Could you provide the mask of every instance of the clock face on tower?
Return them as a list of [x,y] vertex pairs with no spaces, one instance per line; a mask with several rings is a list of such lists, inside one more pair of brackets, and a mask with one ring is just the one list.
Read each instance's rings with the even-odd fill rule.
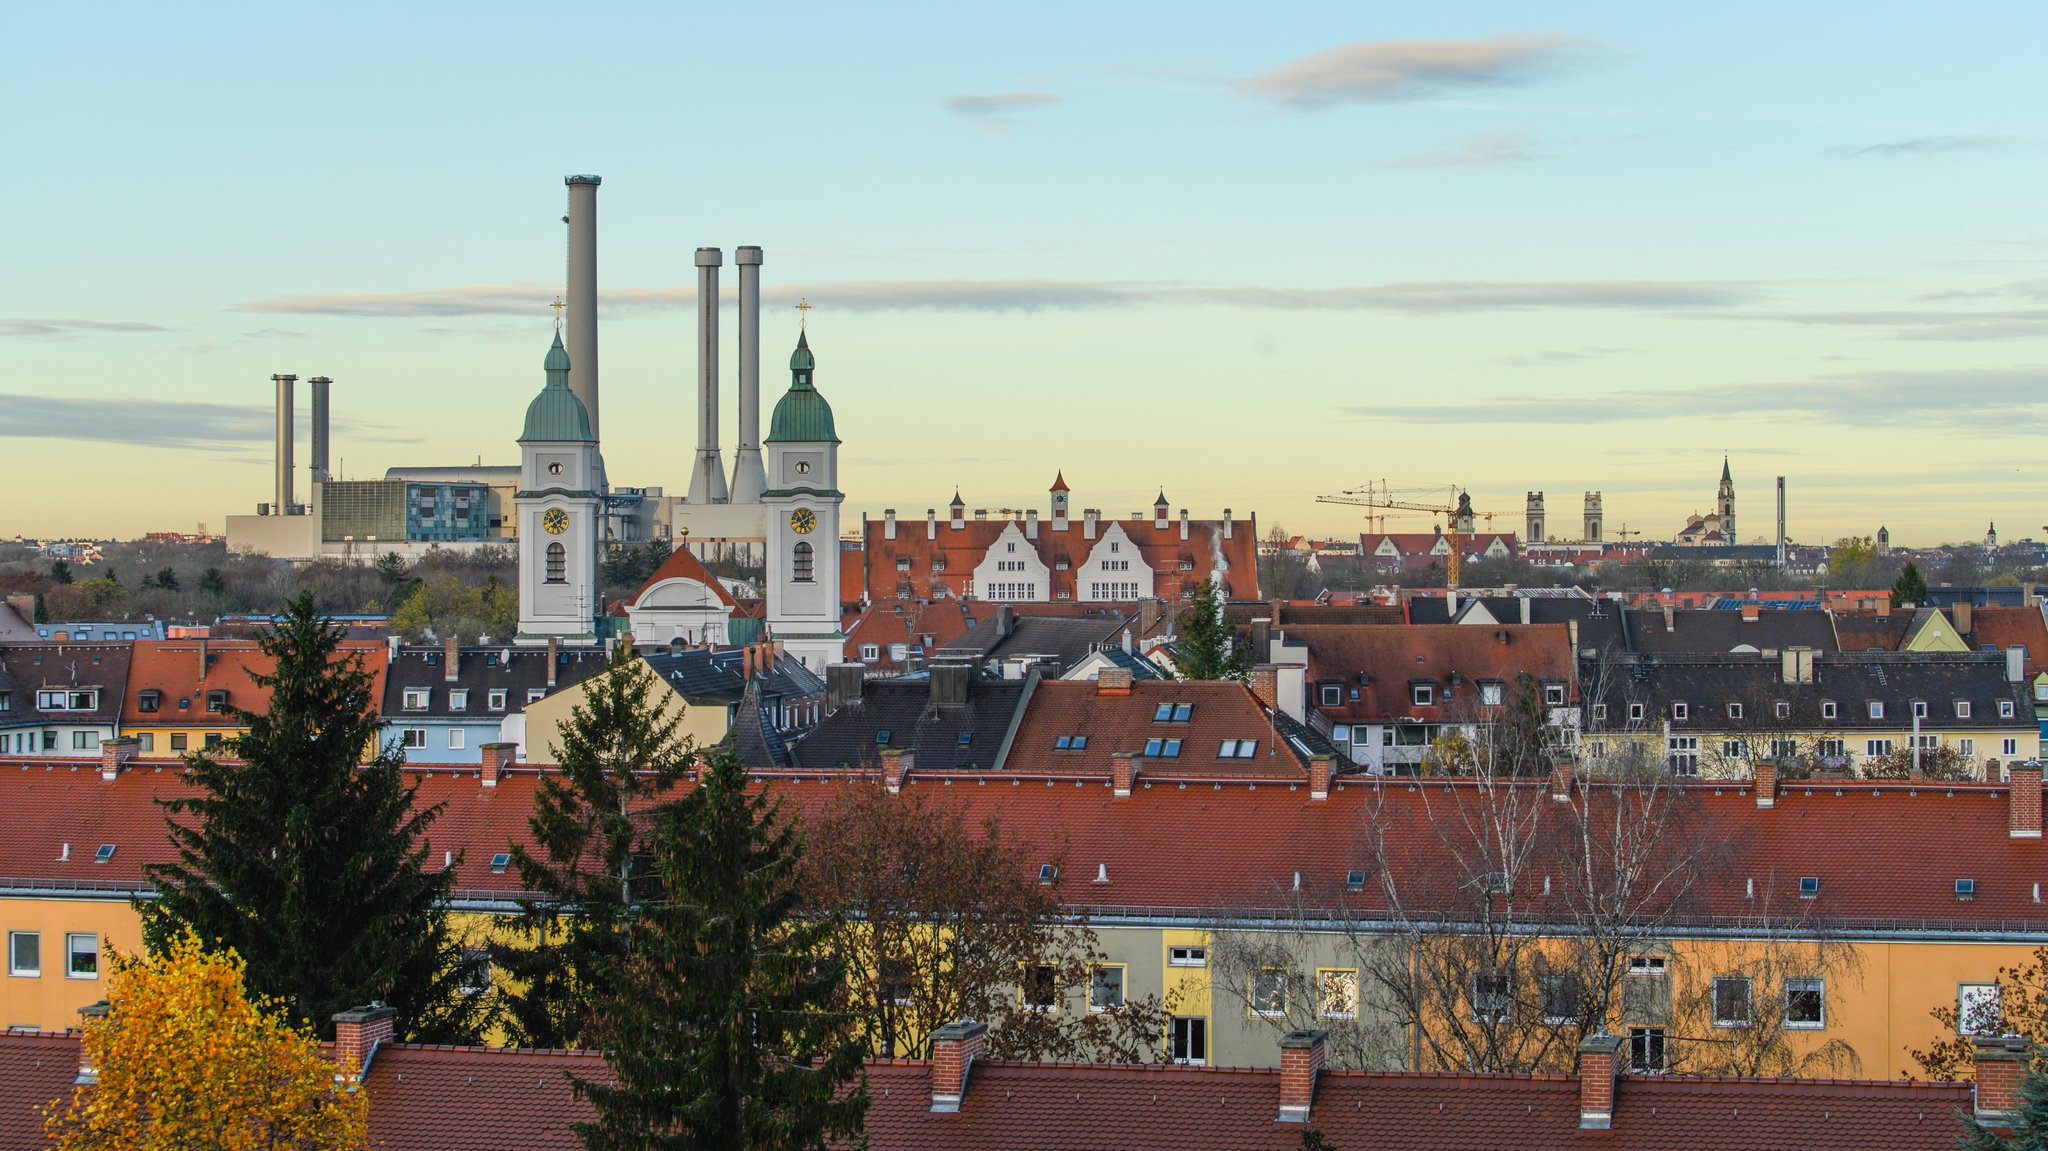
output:
[[791,513],[789,521],[792,530],[799,534],[807,534],[814,530],[817,524],[816,514],[811,510],[806,508],[800,508]]
[[563,509],[555,508],[545,512],[542,518],[542,528],[551,535],[559,535],[564,533],[569,525],[569,516]]

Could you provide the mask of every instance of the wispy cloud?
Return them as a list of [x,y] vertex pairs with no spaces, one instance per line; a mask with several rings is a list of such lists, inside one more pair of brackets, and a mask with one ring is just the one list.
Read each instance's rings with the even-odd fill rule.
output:
[[1994,142],[1984,138],[1961,136],[1927,136],[1867,145],[1829,149],[1828,154],[1847,158],[1869,157],[1894,158],[1989,149],[1995,146]]
[[1527,85],[1582,67],[1592,56],[1591,41],[1559,35],[1511,34],[1460,40],[1367,41],[1345,45],[1297,59],[1235,85],[1240,95],[1271,101],[1289,110],[1316,111],[1344,104],[1408,102],[1468,91]]
[[80,319],[0,319],[0,337],[62,338],[93,334],[146,333],[162,332],[168,330],[158,325],[131,321],[107,321]]
[[[1070,311],[1142,306],[1207,306],[1299,311],[1381,311],[1450,313],[1553,308],[1690,309],[1728,307],[1755,299],[1753,286],[1732,283],[1668,281],[1578,281],[1530,282],[1444,281],[1290,289],[1253,285],[1193,285],[1017,279],[995,280],[942,279],[798,284],[763,292],[764,301],[779,307],[805,298],[821,306],[849,312],[932,311],[959,312]],[[530,285],[477,285],[454,288],[382,294],[283,297],[240,304],[241,311],[379,318],[442,318],[510,315],[545,316],[543,289]],[[695,288],[606,290],[602,302],[606,314],[695,307]]]
[[1046,107],[1059,102],[1061,98],[1053,93],[1038,91],[1022,91],[994,95],[958,96],[945,99],[941,103],[947,110],[968,120],[987,130],[1004,131],[1018,123],[1017,114]]
[[1574,349],[1560,349],[1497,357],[1494,362],[1507,366],[1522,367],[1542,367],[1563,366],[1619,354],[1638,352],[1640,348],[1587,346]]
[[[274,414],[268,406],[131,398],[86,398],[0,394],[0,436],[36,439],[62,439],[174,448],[229,454],[268,442],[274,431]],[[335,431],[373,434],[382,443],[418,443],[419,438],[380,424],[337,421]]]
[[1453,167],[1492,166],[1529,162],[1541,158],[1521,136],[1505,132],[1490,132],[1471,135],[1458,145],[1450,148],[1426,151],[1387,163],[1384,167],[1397,170],[1421,170]]
[[1968,312],[1910,309],[1780,313],[1743,317],[1791,324],[1886,329],[1884,334],[1897,339],[1943,341],[1985,341],[2048,338],[2048,308]]
[[1739,417],[1811,421],[1828,426],[1910,426],[1980,431],[1994,427],[2007,434],[2048,431],[2048,366],[1836,373],[1799,380],[1672,389],[1628,389],[1566,397],[1515,394],[1478,397],[1461,404],[1347,406],[1338,410],[1362,418],[1403,422],[1439,422],[1452,415],[1461,422],[1512,424],[1592,424],[1686,418],[1708,411],[1720,418]]

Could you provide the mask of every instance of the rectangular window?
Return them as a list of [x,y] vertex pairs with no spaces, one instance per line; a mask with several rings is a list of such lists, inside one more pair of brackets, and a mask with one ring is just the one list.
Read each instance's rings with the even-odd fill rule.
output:
[[1692,776],[1697,774],[1698,766],[1699,736],[1672,736],[1667,739],[1667,766],[1673,774],[1681,776]]
[[545,697],[547,688],[528,688],[526,695],[526,704],[531,704],[539,701]]
[[138,710],[144,713],[154,713],[158,711],[161,703],[161,692],[154,690],[145,690],[138,696]]
[[1743,705],[1738,702],[1729,702],[1727,705],[1727,715],[1729,719],[1734,719],[1738,720],[1743,718]]
[[1927,718],[1928,714],[1928,705],[1923,701],[1916,700],[1911,702],[1911,714],[1913,718]]
[[1932,751],[1938,749],[1940,742],[1940,736],[1932,734],[1925,734],[1916,736],[1909,736],[1909,747],[1924,751]]
[[1882,701],[1870,700],[1867,704],[1867,713],[1869,719],[1883,719],[1885,714],[1885,706]]
[[1202,968],[1207,966],[1206,948],[1199,946],[1173,946],[1168,949],[1168,964],[1172,967]]
[[1726,975],[1714,977],[1711,987],[1713,1026],[1727,1028],[1748,1026],[1752,1020],[1752,982],[1748,977]]
[[1354,1020],[1358,1017],[1359,997],[1359,972],[1353,969],[1319,969],[1317,974],[1318,982],[1318,1016],[1323,1019]]
[[1646,718],[1646,705],[1639,703],[1629,703],[1628,717],[1631,722],[1640,722]]
[[404,728],[401,733],[402,746],[407,749],[423,749],[426,745],[426,730],[419,728]]
[[204,746],[209,749],[219,746],[224,740],[224,734],[217,732],[207,732],[204,737]]
[[72,732],[72,749],[77,750],[86,750],[96,745],[95,733],[88,731],[81,730]]
[[463,995],[479,995],[489,993],[494,987],[494,972],[488,948],[465,948],[461,951],[457,987]]
[[1739,759],[1748,757],[1746,741],[1739,739],[1721,741],[1721,753],[1724,758],[1731,759]]
[[447,739],[447,748],[460,750],[466,747],[466,733],[465,729],[457,727],[449,729]]
[[1954,702],[1954,709],[1956,718],[1967,719],[1972,717],[1972,701],[1959,700]]
[[1893,741],[1887,738],[1875,738],[1866,740],[1866,757],[1871,758],[1877,758],[1890,754],[1893,749]]
[[453,711],[463,711],[467,709],[467,705],[469,693],[468,689],[449,689],[449,709]]
[[879,661],[881,652],[880,645],[875,643],[868,643],[860,645],[860,660],[867,662]]
[[205,710],[212,714],[221,714],[225,711],[228,693],[224,690],[209,690],[205,698]]
[[1578,1022],[1584,1007],[1585,988],[1583,978],[1577,972],[1552,972],[1539,977],[1544,1023],[1555,1026]]
[[1965,758],[1974,759],[1976,753],[1974,737],[1960,737],[1957,741],[1957,747],[1959,754]]
[[146,754],[154,752],[154,734],[148,732],[138,733],[138,752]]
[[405,688],[403,692],[402,706],[405,711],[425,711],[429,706],[431,688]]
[[21,977],[39,977],[41,973],[40,948],[40,934],[33,931],[14,931],[9,933],[9,975]]
[[1780,701],[1775,703],[1773,709],[1774,717],[1781,720],[1789,718],[1790,712],[1790,706],[1788,702]]
[[1435,688],[1433,684],[1425,683],[1413,683],[1411,687],[1411,703],[1415,706],[1432,706],[1435,702]]
[[493,711],[504,711],[507,706],[507,689],[498,688],[489,690],[487,694],[487,707]]
[[1841,761],[1845,756],[1845,745],[1843,740],[1839,738],[1824,738],[1816,741],[1816,754],[1824,760]]
[[1769,746],[1769,756],[1775,760],[1784,760],[1796,758],[1798,754],[1797,744],[1796,740],[1788,739],[1771,739]]
[[2014,718],[2016,709],[2013,701],[2009,700],[2000,700],[1998,707],[1999,717],[2007,719]]
[[2003,1033],[2000,987],[1994,983],[1963,983],[1958,986],[1957,1013],[1958,1034],[1965,1036],[1980,1036],[1997,1035]]
[[1258,744],[1256,740],[1223,740],[1220,745],[1218,754],[1220,758],[1243,758],[1248,759],[1256,756]]
[[1336,707],[1341,705],[1343,701],[1343,689],[1341,684],[1322,684],[1320,688],[1320,705],[1327,707]]
[[1472,1023],[1501,1023],[1509,1017],[1512,1007],[1512,976],[1509,971],[1499,968],[1490,968],[1472,975],[1468,990]]
[[1479,688],[1480,704],[1490,706],[1497,706],[1503,704],[1504,694],[1504,685],[1499,681],[1480,681]]
[[95,933],[72,933],[66,935],[67,965],[66,969],[67,979],[97,979],[99,975],[100,937]]
[[1206,1064],[1206,1017],[1177,1016],[1172,1018],[1170,1025],[1170,1058],[1174,1063],[1200,1065]]
[[188,735],[184,733],[172,733],[169,738],[169,748],[175,752],[183,752],[188,750]]
[[1566,691],[1564,685],[1546,683],[1543,687],[1544,705],[1552,707],[1559,707],[1564,706],[1566,699]]
[[1831,700],[1823,700],[1821,706],[1822,718],[1826,720],[1833,720],[1837,718],[1838,714],[1838,710],[1836,702]]
[[1663,976],[1668,972],[1667,956],[1652,954],[1637,954],[1629,956],[1628,965],[1628,974],[1636,976]]
[[42,733],[42,746],[44,751],[56,751],[58,743],[58,735],[56,731],[47,730]]
[[1594,704],[1591,709],[1592,713],[1592,719],[1596,722],[1605,722],[1607,718],[1607,705],[1603,704]]
[[1671,706],[1671,719],[1678,721],[1686,720],[1689,716],[1689,705],[1684,702],[1673,702]]
[[1020,987],[1021,1003],[1026,1011],[1049,1012],[1055,1009],[1057,1004],[1057,967],[1049,964],[1034,964],[1024,968]]
[[2017,740],[2012,738],[2007,738],[2002,741],[2002,747],[2001,754],[2008,757],[2017,755]]
[[1660,1027],[1631,1027],[1629,1031],[1629,1069],[1632,1073],[1645,1074],[1662,1073],[1666,1067],[1666,1031]]
[[1796,1029],[1822,1029],[1825,1025],[1825,997],[1824,980],[1817,978],[1787,979],[1784,994],[1785,1009],[1784,1018],[1786,1027]]
[[1248,1008],[1250,1016],[1262,1018],[1276,1018],[1285,1015],[1287,996],[1287,974],[1284,969],[1272,968],[1263,968],[1249,975]]
[[1180,754],[1183,743],[1181,739],[1167,739],[1153,738],[1147,740],[1143,754],[1150,758],[1177,758]]
[[1089,1007],[1090,1012],[1118,1011],[1123,1008],[1125,1000],[1125,966],[1118,964],[1091,965]]

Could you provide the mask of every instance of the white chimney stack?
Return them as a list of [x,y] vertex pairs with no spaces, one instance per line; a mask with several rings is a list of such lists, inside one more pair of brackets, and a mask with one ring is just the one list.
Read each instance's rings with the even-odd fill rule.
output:
[[719,428],[718,394],[719,296],[719,269],[722,264],[722,254],[719,248],[699,247],[694,256],[698,272],[698,446],[687,498],[693,504],[727,503],[728,491],[718,442]]
[[738,248],[735,257],[739,278],[739,440],[729,498],[736,503],[756,503],[766,489],[766,477],[760,449],[760,272],[763,256],[761,247],[749,245]]
[[568,194],[569,251],[566,348],[570,359],[569,390],[585,405],[592,437],[601,439],[598,360],[597,309],[596,197],[601,178],[595,175],[572,175],[565,177]]
[[275,492],[272,515],[290,515],[293,491],[294,407],[294,386],[298,377],[292,374],[279,374],[272,377],[276,387],[275,414],[276,459]]

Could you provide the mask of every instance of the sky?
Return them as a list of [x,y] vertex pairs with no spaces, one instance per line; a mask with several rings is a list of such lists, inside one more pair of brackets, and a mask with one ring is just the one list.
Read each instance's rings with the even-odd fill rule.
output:
[[[0,444],[12,478],[0,535],[126,535],[220,525],[270,496],[270,375],[332,376],[337,470],[371,479],[393,464],[512,463],[565,280],[564,174],[598,173],[604,451],[612,483],[684,488],[694,445],[694,248],[745,244],[764,247],[764,407],[787,385],[779,370],[806,298],[818,384],[836,412],[849,523],[886,508],[1039,506],[1060,469],[1077,505],[1123,516],[1164,494],[1199,518],[1233,510],[1307,534],[1356,533],[1360,516],[1314,498],[1367,484],[1466,488],[1499,528],[1520,528],[1525,491],[1545,490],[1554,531],[1576,528],[1582,490],[1603,490],[1608,524],[1665,539],[1710,504],[1726,452],[1745,538],[1771,532],[1773,477],[1788,477],[1791,537],[1816,542],[1887,526],[1898,544],[2042,534],[2048,399],[2048,86],[2040,81],[2048,8],[2037,4],[1629,4],[358,5],[38,5],[10,14],[6,150],[0,317]],[[735,315],[725,309],[726,462],[736,439]]]

